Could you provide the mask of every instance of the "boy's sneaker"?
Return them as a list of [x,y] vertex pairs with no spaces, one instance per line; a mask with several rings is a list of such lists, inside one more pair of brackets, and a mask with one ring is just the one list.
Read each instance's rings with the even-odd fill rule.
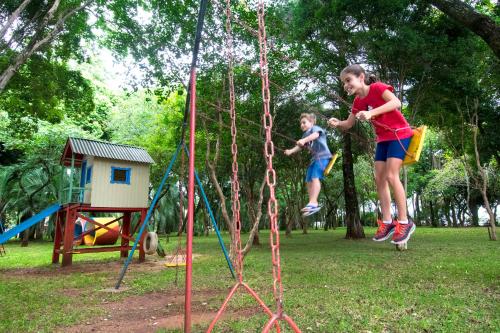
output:
[[312,204],[310,203],[308,204],[299,211],[304,212],[306,212],[312,210],[310,209],[315,209],[319,207],[319,205],[317,204]]
[[378,226],[377,232],[373,238],[374,241],[384,241],[391,237],[394,233],[396,224],[393,222],[389,224],[382,223],[384,222],[380,220],[377,220]]
[[306,217],[314,214],[321,210],[321,206],[318,205],[314,206],[309,206],[309,205],[305,207],[304,208],[308,207],[305,211],[303,208],[302,213],[302,216]]
[[415,231],[416,227],[414,223],[410,220],[409,220],[407,224],[402,224],[397,221],[395,221],[396,227],[395,225],[395,230],[391,243],[396,244],[401,244],[407,242],[410,238],[412,233]]

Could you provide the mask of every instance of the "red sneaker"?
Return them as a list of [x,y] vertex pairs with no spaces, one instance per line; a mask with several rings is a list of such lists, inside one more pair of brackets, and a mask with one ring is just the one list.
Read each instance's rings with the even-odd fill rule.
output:
[[391,243],[396,244],[401,244],[406,242],[410,239],[411,235],[415,230],[416,228],[415,224],[411,221],[410,222],[409,220],[407,224],[402,224],[397,221],[395,221],[395,230]]
[[391,236],[394,232],[395,227],[394,220],[392,223],[388,224],[383,223],[383,221],[377,219],[378,227],[377,231],[373,238],[374,241],[384,241],[391,237]]

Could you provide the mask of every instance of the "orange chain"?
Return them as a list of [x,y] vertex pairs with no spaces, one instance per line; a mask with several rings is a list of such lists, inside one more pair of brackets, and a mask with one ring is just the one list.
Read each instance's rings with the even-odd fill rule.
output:
[[238,160],[237,162],[238,149],[236,140],[237,134],[235,104],[234,81],[233,61],[234,63],[233,52],[233,40],[231,26],[231,17],[230,0],[227,0],[226,5],[226,29],[227,33],[226,44],[226,54],[228,61],[229,96],[230,106],[231,130],[231,139],[232,137],[231,150],[233,159],[232,164],[232,185],[231,189],[232,195],[232,221],[235,228],[235,243],[237,254],[236,270],[241,283],[243,279],[243,268],[241,248],[241,240],[240,236],[241,230],[239,193],[240,189],[238,174]]
[[267,46],[264,16],[265,11],[264,2],[260,0],[258,6],[258,22],[259,26],[258,33],[260,56],[260,66],[262,85],[263,107],[264,114],[263,117],[263,126],[265,130],[265,138],[266,140],[264,148],[267,167],[266,174],[266,182],[269,190],[268,213],[271,229],[270,238],[270,242],[272,254],[273,276],[273,290],[277,308],[277,315],[281,317],[283,310],[283,290],[281,280],[281,274],[279,244],[278,211],[278,204],[275,195],[276,177],[276,173],[273,167],[274,145],[272,139],[272,131],[273,119],[270,110],[269,70],[267,58]]

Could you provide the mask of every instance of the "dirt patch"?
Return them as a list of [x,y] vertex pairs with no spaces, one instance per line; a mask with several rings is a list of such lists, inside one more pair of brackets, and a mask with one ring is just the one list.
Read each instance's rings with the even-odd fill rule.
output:
[[[137,296],[132,296],[117,302],[104,302],[101,306],[105,313],[102,317],[73,326],[62,328],[56,332],[72,333],[89,332],[97,333],[120,332],[129,332],[140,333],[155,332],[160,329],[182,329],[184,325],[184,295],[182,290],[158,292]],[[204,290],[192,292],[192,325],[199,325],[207,327],[213,319],[221,303],[220,299],[226,297],[229,290]],[[247,317],[261,311],[259,306],[246,309],[225,311],[223,318]]]
[[61,289],[62,294],[69,297],[72,297],[76,298],[81,296],[82,295],[82,291],[81,289],[71,288],[64,288],[66,289]]
[[[86,273],[115,272],[119,273],[123,266],[125,260],[106,261],[89,261],[73,263],[71,266],[61,268],[59,264],[48,267],[25,268],[17,269],[4,269],[0,270],[2,275],[10,277],[23,277],[36,276],[40,277],[47,276],[53,277],[54,276],[67,275],[75,273]],[[157,272],[166,269],[165,264],[172,261],[169,257],[165,258],[160,258],[156,256],[148,256],[145,262],[140,263],[138,260],[133,260],[131,264],[128,267],[128,272]],[[193,260],[201,256],[197,254],[193,254]]]

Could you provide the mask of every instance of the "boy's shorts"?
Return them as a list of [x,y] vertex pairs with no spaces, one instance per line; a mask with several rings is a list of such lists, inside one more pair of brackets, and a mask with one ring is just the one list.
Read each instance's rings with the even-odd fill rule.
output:
[[322,159],[314,160],[309,166],[307,170],[305,181],[307,182],[311,182],[313,178],[323,179],[323,173],[327,166],[331,158],[325,158],[327,159]]
[[[401,143],[397,140],[383,141],[377,143],[375,157],[375,161],[385,161],[389,158],[396,158],[404,160],[407,151],[412,137],[408,137],[410,138],[400,139]],[[403,150],[402,144],[405,148]]]

